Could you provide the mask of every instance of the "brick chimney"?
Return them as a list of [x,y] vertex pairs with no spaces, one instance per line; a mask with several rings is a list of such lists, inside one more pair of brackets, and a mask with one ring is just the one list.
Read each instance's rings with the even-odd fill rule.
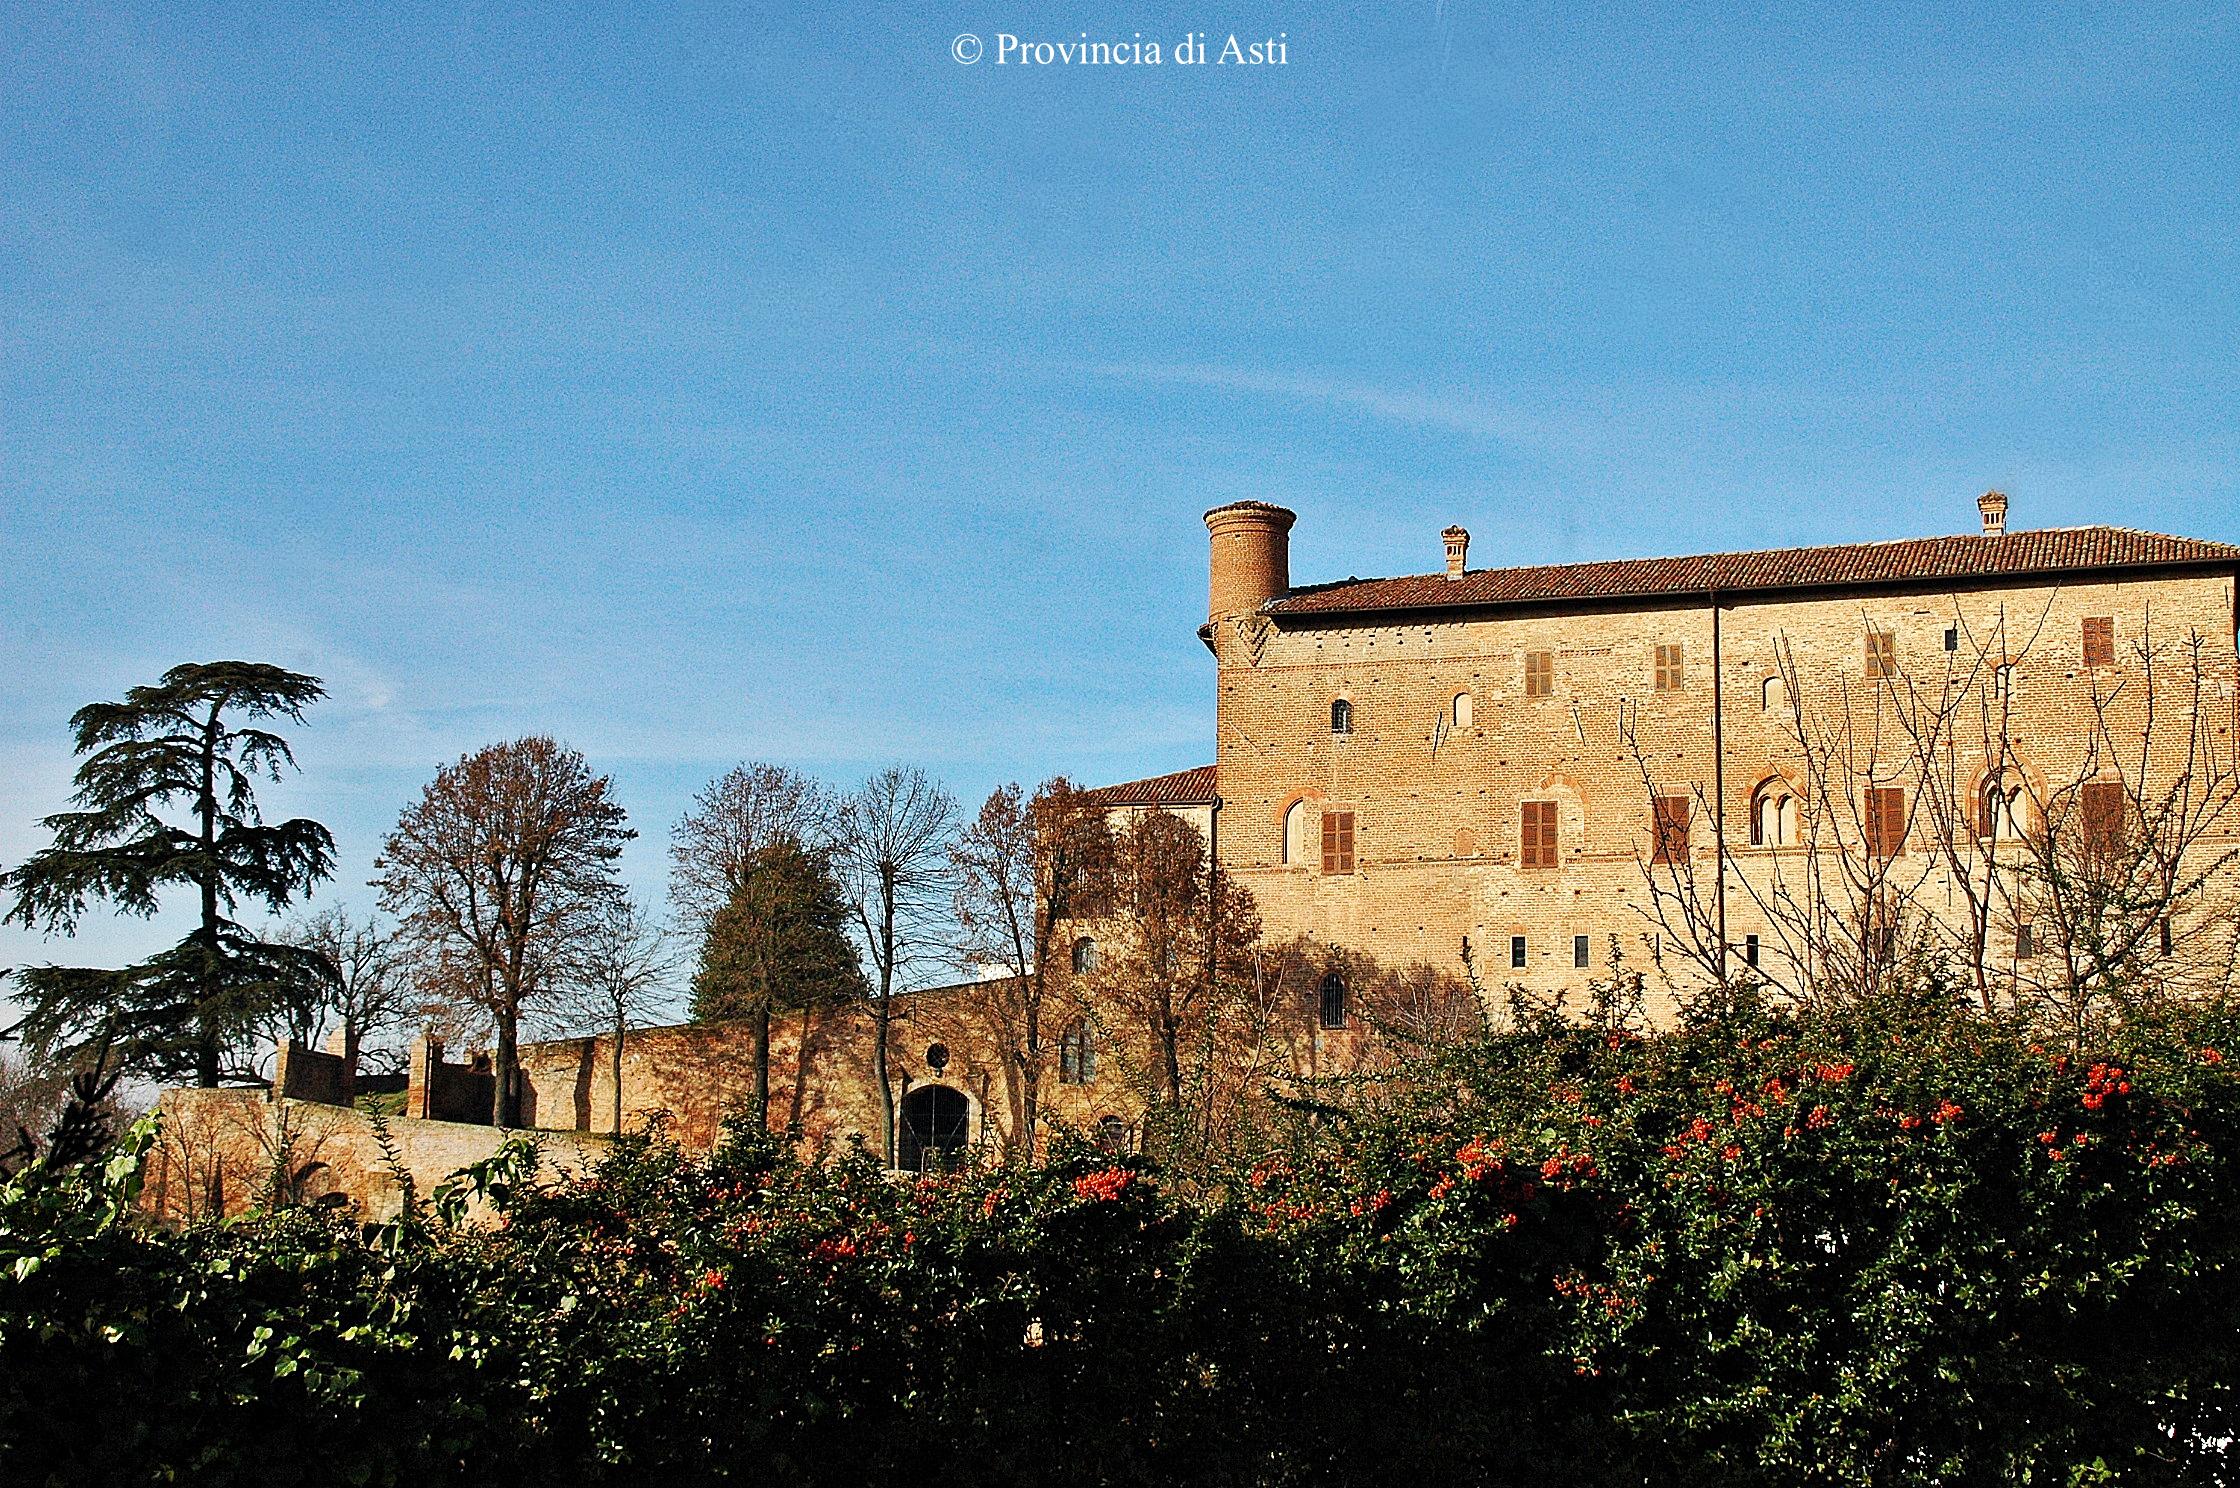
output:
[[1210,510],[1203,515],[1211,541],[1210,562],[1209,612],[1212,618],[1258,611],[1265,602],[1288,594],[1288,534],[1296,515],[1283,507],[1256,501],[1242,501]]
[[2003,493],[1995,490],[1987,492],[1979,498],[1977,504],[1981,515],[1982,531],[1985,535],[1999,536],[2005,534],[2008,499]]
[[1460,579],[1465,572],[1469,539],[1469,532],[1457,524],[1446,529],[1441,534],[1444,543],[1446,562],[1446,577],[1450,580]]

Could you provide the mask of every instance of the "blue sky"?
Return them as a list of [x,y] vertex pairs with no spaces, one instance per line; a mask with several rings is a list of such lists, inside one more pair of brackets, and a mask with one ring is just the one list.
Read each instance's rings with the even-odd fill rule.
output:
[[[488,7],[5,7],[0,48],[0,861],[20,861],[68,790],[67,714],[188,658],[256,657],[317,672],[333,692],[299,736],[305,772],[274,803],[330,822],[344,851],[338,895],[359,903],[379,833],[440,762],[493,739],[551,731],[612,772],[640,830],[628,876],[657,889],[666,831],[699,783],[739,758],[777,758],[843,783],[892,758],[926,764],[972,800],[1004,778],[1129,778],[1210,758],[1212,677],[1201,647],[1205,507],[1247,496],[1293,505],[1299,580],[1436,569],[1446,523],[1472,527],[1474,564],[1557,560],[1963,531],[1986,485],[2012,493],[2016,527],[2108,522],[2240,540],[2240,15],[2231,7],[1716,7],[966,3],[928,6]],[[1165,40],[1190,30],[1285,39],[1285,66],[998,67],[995,38]],[[0,936],[0,961],[136,954],[165,928],[95,919],[77,949]],[[991,53],[967,68],[949,50],[968,31]]]

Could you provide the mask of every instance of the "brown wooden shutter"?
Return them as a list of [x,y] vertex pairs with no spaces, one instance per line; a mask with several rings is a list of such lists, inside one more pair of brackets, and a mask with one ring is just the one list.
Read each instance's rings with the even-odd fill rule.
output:
[[2082,823],[2085,847],[2091,852],[2112,852],[2121,844],[2124,833],[2125,805],[2124,788],[2120,782],[2103,781],[2086,783],[2081,790]]
[[1655,690],[1683,690],[1684,682],[1684,648],[1681,643],[1656,646]]
[[1557,807],[1555,802],[1529,801],[1522,804],[1521,837],[1523,867],[1557,867]]
[[1354,814],[1350,811],[1326,811],[1322,815],[1322,850],[1323,872],[1327,874],[1346,874],[1354,871]]
[[2089,667],[2114,665],[2115,660],[2113,625],[2112,617],[2085,617],[2082,622],[2083,664]]
[[1902,849],[1905,832],[1905,791],[1899,787],[1870,787],[1867,792],[1866,807],[1866,827],[1868,851],[1875,858],[1888,858],[1897,855]]
[[1528,652],[1525,659],[1525,692],[1528,697],[1540,697],[1549,695],[1552,691],[1552,652]]
[[1870,679],[1893,677],[1897,675],[1894,646],[1894,635],[1889,632],[1876,632],[1870,631],[1865,638],[1865,676]]
[[1653,862],[1666,864],[1684,861],[1687,855],[1690,818],[1690,802],[1688,796],[1668,795],[1655,798],[1654,817]]

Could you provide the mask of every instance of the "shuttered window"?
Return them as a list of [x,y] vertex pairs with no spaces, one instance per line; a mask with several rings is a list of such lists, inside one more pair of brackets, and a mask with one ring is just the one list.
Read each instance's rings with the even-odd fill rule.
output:
[[1655,797],[1652,861],[1660,864],[1677,863],[1685,860],[1688,850],[1690,802],[1688,797],[1679,794]]
[[2084,845],[2091,852],[2110,852],[2119,847],[2124,839],[2125,815],[2125,790],[2119,781],[2089,782],[2082,787],[2080,799]]
[[1355,864],[1354,815],[1351,811],[1325,811],[1322,816],[1322,871],[1327,874],[1353,873]]
[[1890,858],[1902,851],[1906,827],[1906,802],[1903,787],[1870,787],[1865,794],[1867,850],[1875,858]]
[[1551,651],[1526,652],[1524,673],[1525,681],[1525,693],[1527,697],[1542,697],[1550,695],[1552,691],[1553,659]]
[[1522,804],[1521,829],[1521,865],[1530,868],[1552,868],[1557,866],[1557,803],[1550,801],[1527,801]]
[[1865,676],[1869,679],[1891,678],[1898,675],[1895,655],[1894,634],[1886,631],[1869,632],[1865,638]]
[[1657,691],[1673,691],[1682,690],[1684,686],[1684,648],[1680,643],[1658,645],[1655,650],[1655,671],[1654,686]]
[[2082,638],[2083,664],[2089,667],[2114,665],[2115,659],[2114,635],[2112,617],[2088,617],[2082,620]]

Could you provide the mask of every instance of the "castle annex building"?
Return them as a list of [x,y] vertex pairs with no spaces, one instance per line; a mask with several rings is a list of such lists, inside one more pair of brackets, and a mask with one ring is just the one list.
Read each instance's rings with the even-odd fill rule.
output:
[[2237,547],[2112,527],[2009,532],[2004,495],[1986,494],[1966,535],[1837,546],[1513,568],[1470,568],[1467,531],[1447,529],[1442,573],[1293,586],[1287,557],[1292,511],[1248,501],[1211,510],[1210,617],[1200,633],[1216,660],[1216,766],[1132,788],[1185,799],[1217,824],[1219,859],[1256,896],[1270,935],[1301,933],[1393,962],[1457,968],[1465,943],[1484,984],[1578,985],[1619,953],[1800,976],[1822,961],[1884,956],[1927,936],[2028,981],[2034,961],[2063,950],[2034,887],[2058,840],[2106,848],[2146,833],[2165,833],[2174,914],[2146,932],[2166,956],[2229,934],[2232,795]]

